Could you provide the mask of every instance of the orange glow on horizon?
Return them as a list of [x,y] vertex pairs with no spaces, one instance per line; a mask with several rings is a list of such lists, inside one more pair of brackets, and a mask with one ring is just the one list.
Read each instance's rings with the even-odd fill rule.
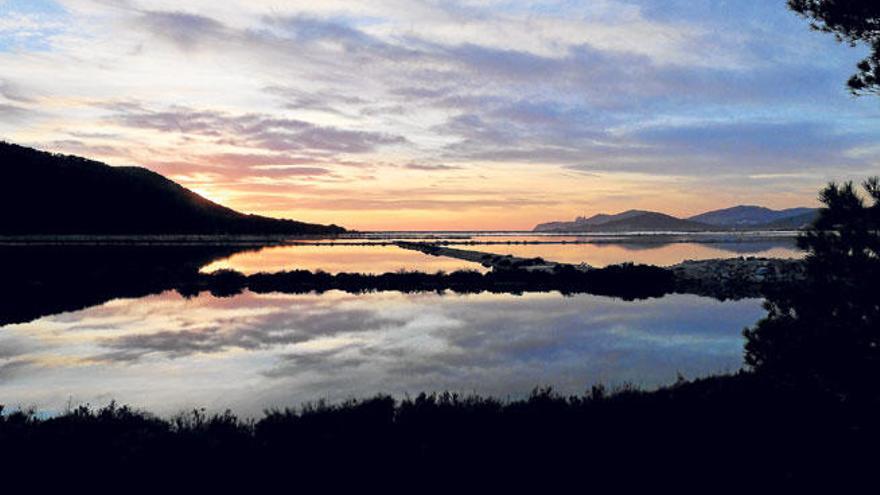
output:
[[247,213],[314,223],[338,225],[360,231],[501,230],[530,231],[536,224],[552,221],[570,221],[578,217],[636,209],[656,211],[684,218],[707,211],[745,204],[755,204],[777,209],[817,205],[816,192],[827,178],[821,177],[798,180],[781,190],[751,189],[745,194],[742,187],[718,185],[716,177],[706,178],[626,172],[600,172],[582,173],[554,164],[500,163],[489,162],[467,163],[435,170],[409,170],[390,160],[403,161],[402,157],[374,156],[368,174],[360,167],[340,167],[325,175],[299,175],[300,171],[320,168],[306,165],[287,168],[250,168],[241,165],[241,158],[207,156],[200,147],[180,148],[169,144],[149,153],[133,147],[121,155],[108,152],[86,153],[68,149],[51,150],[77,154],[113,165],[139,164],[159,173],[216,203]]

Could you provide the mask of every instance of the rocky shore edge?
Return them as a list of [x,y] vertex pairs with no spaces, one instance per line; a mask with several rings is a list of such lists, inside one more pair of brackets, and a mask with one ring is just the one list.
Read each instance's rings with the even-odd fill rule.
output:
[[[721,299],[751,297],[760,297],[770,290],[784,289],[803,280],[805,276],[804,261],[795,259],[780,259],[756,257],[740,257],[723,259],[689,260],[667,267],[654,267],[671,273],[675,292],[708,296]],[[549,261],[542,258],[526,258],[454,248],[434,243],[414,242],[396,242],[397,247],[414,250],[430,255],[450,257],[478,263],[495,271],[519,270],[549,274],[574,271],[586,273],[599,269],[584,263],[572,264]]]

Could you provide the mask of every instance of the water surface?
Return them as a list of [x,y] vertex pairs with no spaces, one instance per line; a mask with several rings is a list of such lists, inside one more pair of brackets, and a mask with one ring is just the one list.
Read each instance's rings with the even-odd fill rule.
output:
[[0,328],[0,401],[10,406],[34,406],[47,411],[59,410],[68,402],[102,404],[112,399],[161,413],[172,413],[199,405],[215,410],[229,407],[242,414],[258,415],[265,407],[295,405],[307,400],[361,397],[380,392],[398,395],[447,390],[519,397],[539,385],[552,385],[565,393],[579,393],[593,383],[619,384],[629,382],[648,387],[674,382],[678,372],[689,378],[738,369],[741,365],[743,327],[756,321],[763,313],[758,300],[723,302],[691,295],[632,302],[594,296],[564,297],[558,294],[498,295],[457,295],[378,293],[359,295],[331,292],[320,295],[245,294],[221,299],[204,293],[187,300],[173,291],[145,297],[114,300],[92,308],[49,316]]
[[433,273],[439,271],[449,272],[464,269],[486,271],[480,264],[444,257],[429,256],[419,252],[403,249],[393,245],[335,245],[329,242],[324,245],[299,245],[267,247],[259,250],[238,253],[228,258],[214,261],[201,269],[207,273],[222,269],[231,269],[247,274],[299,269],[314,271],[321,270],[331,273],[345,272],[378,274],[406,270],[419,271]]
[[748,256],[790,259],[802,258],[804,254],[793,245],[761,242],[739,242],[735,243],[680,243],[658,244],[633,243],[567,244],[520,244],[475,246],[474,249],[500,254],[510,254],[521,257],[541,257],[553,261],[577,264],[584,263],[596,267],[600,267],[627,262],[664,266],[669,266],[688,260],[699,260]]
[[[298,405],[316,399],[336,400],[385,393],[401,395],[444,390],[519,398],[538,386],[552,385],[563,393],[580,393],[595,382],[615,386],[627,382],[649,388],[673,382],[679,373],[691,378],[740,369],[742,358],[742,329],[764,316],[760,300],[725,301],[681,295],[632,302],[590,295],[566,297],[556,293],[454,295],[429,293],[403,293],[242,294],[222,299],[186,286],[196,272],[230,268],[247,273],[296,269],[376,273],[405,269],[423,271],[481,269],[480,265],[379,244],[363,246],[337,244],[265,247],[213,245],[0,246],[4,283],[0,290],[0,404],[59,411],[69,404],[104,404],[113,399],[165,415],[201,405],[216,411],[229,408],[246,415],[258,415],[265,407]],[[498,243],[464,248],[602,265],[627,261],[666,265],[687,259],[749,255],[800,256],[785,240],[724,243],[522,244],[523,237],[493,236]]]
[[[774,258],[802,258],[804,253],[796,248],[793,238],[751,240],[747,238],[729,242],[659,242],[648,239],[635,240],[631,238],[613,242],[597,241],[597,237],[569,236],[547,236],[473,235],[459,239],[441,236],[437,239],[419,240],[423,242],[452,241],[452,247],[520,257],[541,257],[552,261],[577,264],[584,263],[597,267],[629,262],[668,266],[687,260],[696,260],[750,256]],[[201,271],[210,272],[222,269],[232,269],[247,274],[297,269],[316,270],[331,272],[383,273],[407,270],[433,273],[440,270],[448,272],[463,269],[485,271],[480,264],[444,257],[431,256],[418,252],[400,248],[388,243],[393,237],[364,240],[367,245],[352,245],[363,240],[324,240],[320,242],[296,245],[267,247],[238,253],[205,266]]]

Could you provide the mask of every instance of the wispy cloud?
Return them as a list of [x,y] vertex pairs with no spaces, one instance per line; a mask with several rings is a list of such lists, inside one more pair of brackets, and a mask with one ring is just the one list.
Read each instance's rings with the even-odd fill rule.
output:
[[234,115],[212,110],[199,110],[183,107],[173,107],[166,110],[156,111],[147,110],[137,105],[112,105],[115,112],[111,119],[113,123],[126,127],[159,131],[165,133],[174,133],[210,137],[217,144],[230,144],[242,147],[282,152],[296,151],[309,152],[363,153],[373,150],[382,145],[402,144],[406,142],[404,137],[374,132],[348,130],[330,126],[319,126],[302,120],[276,117],[264,114],[248,114]]
[[[0,137],[90,156],[117,164],[142,164],[170,174],[211,197],[262,213],[334,221],[364,229],[369,205],[343,219],[328,216],[361,195],[366,182],[375,193],[394,195],[392,204],[410,212],[371,226],[398,227],[401,220],[439,227],[438,220],[476,225],[488,218],[501,223],[484,227],[526,228],[545,215],[571,216],[580,206],[566,210],[562,203],[600,202],[613,197],[633,197],[642,181],[666,184],[650,200],[674,203],[683,182],[726,188],[737,175],[805,173],[803,191],[815,189],[834,171],[843,176],[878,166],[869,150],[880,137],[876,108],[868,101],[849,98],[842,81],[862,54],[810,30],[781,4],[756,0],[722,3],[707,1],[605,0],[598,2],[434,2],[390,0],[305,2],[174,0],[67,0],[32,2],[12,1],[0,3],[5,15],[0,23]],[[448,196],[466,184],[484,181],[483,209],[477,196],[450,210]],[[773,195],[772,187],[750,185],[739,192],[755,203]],[[266,202],[263,190],[287,186],[289,194]],[[549,189],[561,205],[539,211]],[[496,204],[509,200],[508,216],[497,216]],[[785,201],[811,203],[813,192],[799,200],[792,195]],[[428,196],[412,197],[406,188],[429,191]],[[369,202],[383,211],[388,199]],[[711,207],[704,198],[692,208]]]

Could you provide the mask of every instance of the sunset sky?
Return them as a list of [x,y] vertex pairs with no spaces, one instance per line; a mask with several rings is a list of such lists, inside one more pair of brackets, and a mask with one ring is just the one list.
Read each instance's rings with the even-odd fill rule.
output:
[[154,0],[0,0],[0,139],[48,150],[81,155],[116,165],[142,165],[163,174],[210,198],[239,210],[361,229],[529,229],[539,222],[640,207],[684,215],[741,203],[781,207],[815,205],[816,190],[827,180],[855,179],[880,172],[880,100],[874,97],[853,98],[844,85],[867,50],[837,44],[831,35],[814,32],[779,0],[406,1]]

